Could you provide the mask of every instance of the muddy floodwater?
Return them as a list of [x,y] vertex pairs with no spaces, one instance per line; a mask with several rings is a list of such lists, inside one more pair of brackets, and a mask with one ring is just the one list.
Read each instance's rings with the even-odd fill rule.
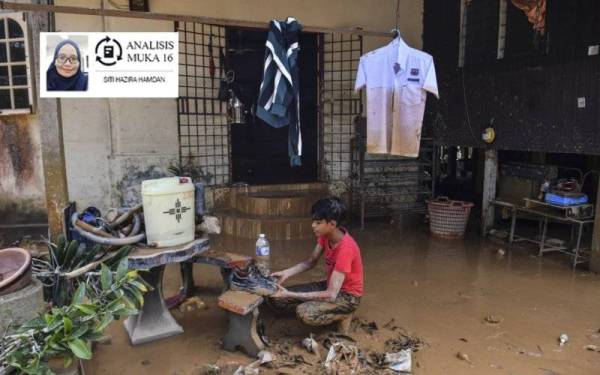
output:
[[[365,275],[365,293],[356,316],[376,323],[380,330],[371,335],[361,331],[350,333],[362,350],[381,350],[384,341],[390,334],[382,327],[393,318],[396,324],[424,341],[426,345],[413,355],[413,374],[532,374],[541,375],[562,374],[600,374],[600,352],[586,350],[587,345],[600,345],[600,276],[581,270],[572,270],[567,255],[550,254],[541,259],[534,256],[537,250],[527,244],[511,248],[499,242],[486,241],[475,235],[464,240],[441,240],[430,237],[425,226],[400,229],[386,224],[373,224],[363,231],[349,228],[362,250]],[[114,323],[107,329],[112,338],[109,343],[96,346],[93,360],[86,364],[86,374],[199,374],[205,364],[249,363],[253,360],[242,354],[225,352],[219,347],[227,326],[226,314],[216,305],[222,284],[218,268],[206,265],[194,265],[194,272],[198,296],[209,308],[182,313],[173,309],[173,315],[185,330],[184,334],[135,347],[131,347],[121,321]],[[304,259],[314,246],[314,239],[272,243],[272,270],[281,269]],[[291,319],[276,318],[267,311],[261,313],[268,337],[274,340],[288,337],[293,344],[314,331]],[[212,248],[252,255],[255,241],[221,237],[212,238]],[[165,295],[173,295],[180,286],[178,266],[169,266],[166,273]],[[290,280],[288,284],[322,278],[323,260],[316,269]],[[564,332],[570,338],[564,346],[559,346],[558,336]],[[298,373],[293,368],[261,373]],[[467,357],[471,363],[457,357],[457,353]],[[319,374],[316,366],[313,371],[303,372]]]

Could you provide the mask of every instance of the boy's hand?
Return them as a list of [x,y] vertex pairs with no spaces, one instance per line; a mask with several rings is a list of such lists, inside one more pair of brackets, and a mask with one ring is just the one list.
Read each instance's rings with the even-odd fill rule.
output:
[[270,276],[276,278],[278,283],[281,284],[289,277],[287,274],[288,273],[285,270],[276,272],[270,274]]
[[276,285],[278,286],[278,291],[270,296],[272,298],[284,298],[289,297],[289,291],[280,285]]

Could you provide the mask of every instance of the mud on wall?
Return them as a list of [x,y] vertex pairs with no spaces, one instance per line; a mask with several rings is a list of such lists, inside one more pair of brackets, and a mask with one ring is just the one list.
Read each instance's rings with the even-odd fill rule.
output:
[[34,116],[20,115],[0,116],[0,224],[46,222],[46,213],[45,196],[40,139],[39,125]]

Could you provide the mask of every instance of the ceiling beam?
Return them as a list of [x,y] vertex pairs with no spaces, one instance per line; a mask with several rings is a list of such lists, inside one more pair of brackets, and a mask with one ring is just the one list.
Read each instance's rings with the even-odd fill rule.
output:
[[[201,16],[158,13],[111,9],[89,8],[83,7],[20,3],[5,1],[0,1],[0,9],[19,11],[38,12],[57,13],[114,17],[186,22],[210,24],[222,26],[244,27],[266,29],[268,28],[268,23]],[[352,34],[365,36],[384,37],[392,37],[392,32],[385,32],[366,30],[359,28],[345,28],[339,27],[333,28],[313,26],[303,26],[303,32],[325,33],[340,34]]]

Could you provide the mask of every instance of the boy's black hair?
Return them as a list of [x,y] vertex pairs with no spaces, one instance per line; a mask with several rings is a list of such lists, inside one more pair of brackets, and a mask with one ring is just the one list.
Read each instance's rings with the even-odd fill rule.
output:
[[321,199],[314,203],[311,210],[312,218],[314,220],[323,220],[330,221],[335,220],[339,227],[344,221],[346,217],[346,212],[347,210],[345,205],[341,199],[337,197],[329,197]]

